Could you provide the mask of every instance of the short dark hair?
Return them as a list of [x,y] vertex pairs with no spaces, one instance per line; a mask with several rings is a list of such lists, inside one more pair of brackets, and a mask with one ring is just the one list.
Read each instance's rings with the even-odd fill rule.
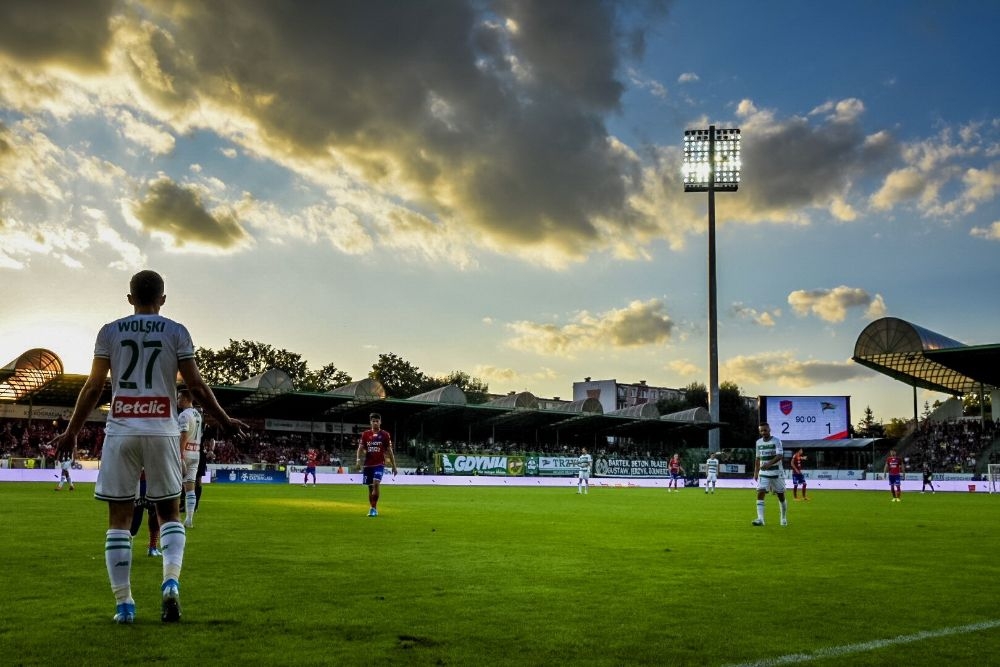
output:
[[378,413],[371,413],[368,420],[377,419],[381,420],[381,415]]
[[131,295],[136,302],[140,305],[153,305],[164,293],[164,283],[163,279],[157,272],[150,270],[144,270],[135,274],[131,279],[129,287]]

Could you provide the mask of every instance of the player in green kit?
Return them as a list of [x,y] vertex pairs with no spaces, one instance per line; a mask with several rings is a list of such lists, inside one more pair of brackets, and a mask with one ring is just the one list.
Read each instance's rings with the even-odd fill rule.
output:
[[763,422],[759,427],[760,438],[756,442],[756,453],[754,479],[758,482],[757,497],[757,518],[751,522],[753,526],[764,526],[765,497],[768,491],[772,492],[778,497],[780,509],[780,525],[787,526],[787,504],[785,498],[785,489],[783,471],[783,450],[781,440],[771,435],[769,424]]

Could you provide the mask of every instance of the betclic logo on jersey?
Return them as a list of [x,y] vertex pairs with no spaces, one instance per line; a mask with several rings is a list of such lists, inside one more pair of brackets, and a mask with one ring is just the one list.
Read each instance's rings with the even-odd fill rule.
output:
[[166,397],[118,397],[113,401],[111,411],[112,417],[119,418],[170,418],[170,400]]

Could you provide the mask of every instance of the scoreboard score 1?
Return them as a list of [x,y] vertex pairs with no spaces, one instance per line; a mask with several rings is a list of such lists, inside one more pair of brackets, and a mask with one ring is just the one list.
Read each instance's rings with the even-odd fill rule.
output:
[[758,398],[761,423],[766,421],[770,425],[772,434],[783,441],[810,440],[830,440],[845,439],[849,437],[850,412],[848,396],[762,396]]

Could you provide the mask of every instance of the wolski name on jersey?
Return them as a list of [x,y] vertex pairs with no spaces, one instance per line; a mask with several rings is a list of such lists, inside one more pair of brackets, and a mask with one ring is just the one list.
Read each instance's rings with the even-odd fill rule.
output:
[[112,402],[112,416],[119,418],[123,417],[138,418],[168,418],[170,414],[170,403],[168,397],[119,397]]
[[160,333],[165,330],[165,322],[141,319],[131,319],[118,322],[118,332]]

